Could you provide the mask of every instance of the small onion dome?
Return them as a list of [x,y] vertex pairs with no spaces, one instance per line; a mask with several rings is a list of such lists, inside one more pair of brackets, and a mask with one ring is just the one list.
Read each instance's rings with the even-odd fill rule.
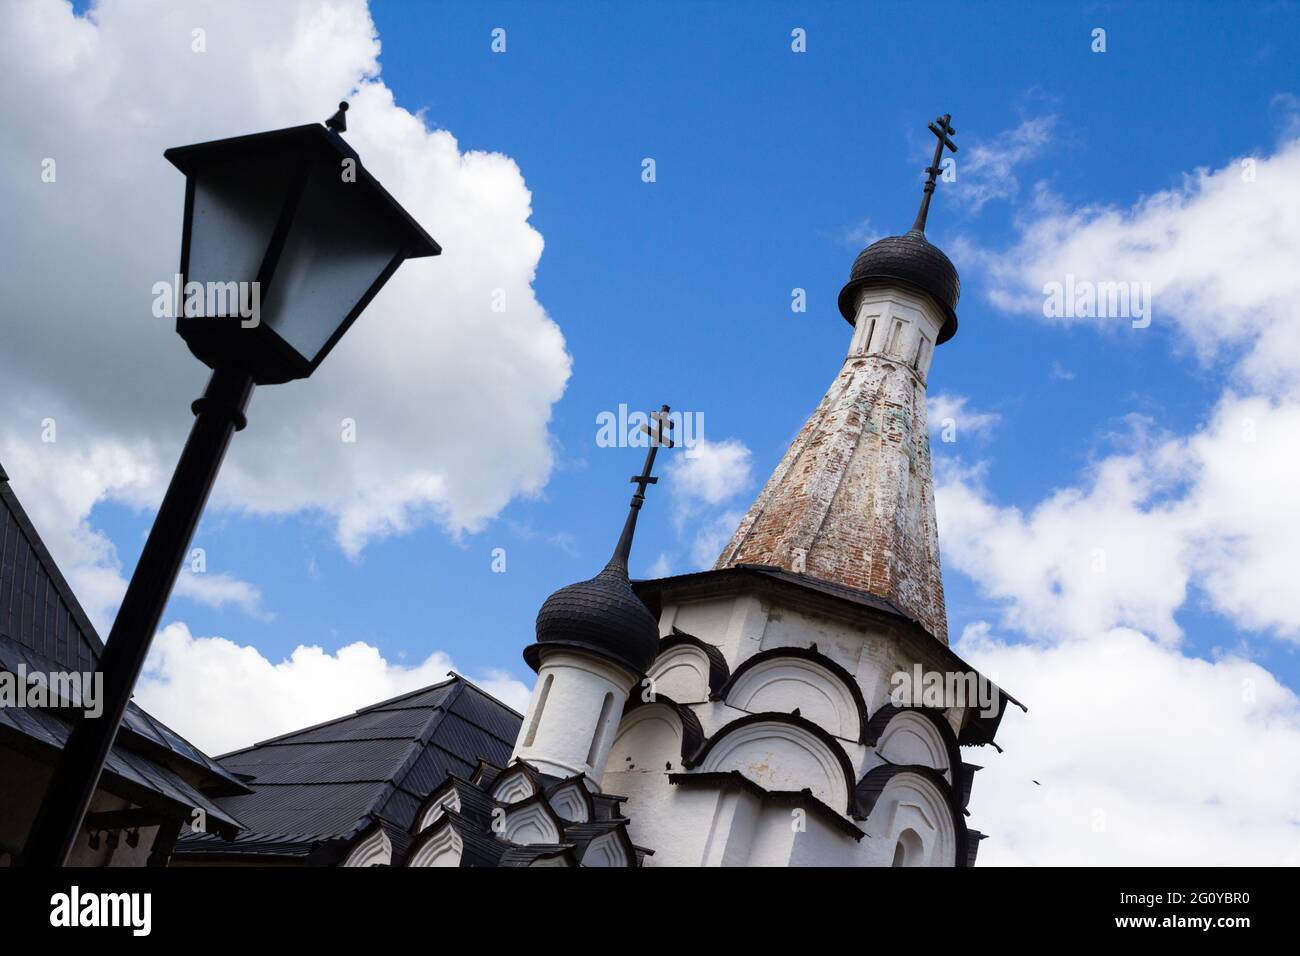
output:
[[840,293],[838,301],[840,312],[850,324],[855,324],[857,292],[867,286],[898,285],[919,291],[927,295],[939,305],[946,318],[935,344],[945,342],[955,334],[957,327],[955,309],[960,293],[960,280],[956,269],[944,253],[928,241],[920,229],[914,228],[904,235],[887,237],[875,242],[860,253],[853,265],[849,280]]
[[660,647],[657,620],[632,589],[624,563],[614,560],[594,578],[564,587],[552,594],[543,604],[536,619],[536,642],[524,650],[525,661],[536,671],[540,664],[540,652],[547,647],[566,648],[596,654],[639,675],[643,675],[653,662]]

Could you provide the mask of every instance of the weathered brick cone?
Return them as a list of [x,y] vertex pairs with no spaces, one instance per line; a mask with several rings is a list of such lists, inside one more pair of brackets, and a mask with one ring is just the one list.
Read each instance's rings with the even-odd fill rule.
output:
[[715,566],[720,569],[744,563],[767,564],[869,592],[888,600],[946,644],[947,628],[936,524],[924,389],[912,369],[879,356],[850,355],[815,412],[808,420],[740,524]]
[[947,628],[937,532],[925,396],[928,371],[935,347],[953,336],[961,281],[948,258],[923,237],[923,216],[918,216],[918,225],[904,235],[881,239],[859,254],[839,299],[841,314],[856,328],[845,364],[749,510],[714,567],[720,569],[743,564],[772,565],[873,594],[888,601],[947,644]]

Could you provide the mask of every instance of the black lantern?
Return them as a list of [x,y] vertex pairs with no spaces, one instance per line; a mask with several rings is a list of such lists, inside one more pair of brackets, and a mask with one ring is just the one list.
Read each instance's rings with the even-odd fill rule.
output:
[[[180,269],[182,287],[176,310],[177,330],[197,357],[213,369],[232,363],[244,366],[261,386],[309,376],[405,259],[440,254],[440,247],[374,178],[335,128],[310,125],[168,149],[163,155],[187,176]],[[330,126],[344,128],[344,103]]]
[[254,387],[308,377],[405,259],[439,254],[440,247],[362,166],[357,153],[338,135],[346,129],[345,102],[325,125],[309,125],[166,150],[164,156],[187,176],[179,285],[176,297],[177,330],[194,354],[214,371],[203,396],[193,403],[194,423],[98,663],[104,679],[103,712],[97,720],[80,717],[72,727],[19,861],[27,866],[62,865],[72,849],[161,616],[233,433],[246,425],[245,411]]

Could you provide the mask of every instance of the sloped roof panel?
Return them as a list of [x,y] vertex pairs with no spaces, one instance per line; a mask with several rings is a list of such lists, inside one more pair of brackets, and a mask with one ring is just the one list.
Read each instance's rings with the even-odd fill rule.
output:
[[425,799],[453,773],[467,778],[482,757],[504,763],[509,758],[522,718],[460,678],[366,707],[349,716],[290,733],[219,758],[227,770],[251,776],[252,795],[230,798],[229,811],[239,817],[252,832],[218,852],[210,840],[186,836],[178,846],[177,855],[221,852],[239,856],[241,844],[274,846],[279,854],[290,848],[352,839],[378,821],[403,831],[408,830]]

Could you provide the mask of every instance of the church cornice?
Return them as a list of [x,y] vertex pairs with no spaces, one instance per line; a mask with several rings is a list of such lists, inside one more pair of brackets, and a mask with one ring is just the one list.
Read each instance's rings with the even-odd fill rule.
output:
[[698,648],[703,652],[709,663],[708,683],[711,695],[717,694],[730,678],[730,670],[723,654],[716,646],[707,643],[695,636],[685,632],[674,626],[670,634],[662,639],[660,643],[659,656],[676,647],[683,646],[690,646]]
[[809,734],[826,746],[837,762],[849,792],[849,803],[844,812],[851,815],[853,808],[852,783],[855,778],[852,763],[839,739],[831,734],[819,725],[797,713],[786,713],[773,711],[748,714],[727,723],[710,736],[684,764],[689,770],[703,764],[711,751],[729,736],[746,727],[761,723],[775,723],[795,727]]
[[[978,670],[961,658],[953,649],[926,630],[923,625],[878,596],[773,566],[742,565],[633,582],[633,587],[657,615],[666,602],[685,602],[734,594],[753,594],[857,628],[871,628],[898,642],[925,665],[941,671],[979,674]],[[969,708],[957,739],[962,746],[991,745],[1001,750],[993,740],[1008,702],[1027,712],[1028,707],[1001,688],[994,685],[1000,701],[994,716],[986,716]]]
[[810,791],[770,790],[750,779],[740,771],[725,771],[672,773],[667,776],[672,785],[691,787],[734,788],[749,792],[764,802],[804,809],[833,828],[857,841],[867,835],[863,830],[836,810],[814,796]]
[[956,851],[955,862],[958,867],[969,866],[968,849],[968,829],[965,822],[965,812],[955,790],[943,775],[933,768],[922,765],[910,765],[885,764],[876,767],[866,773],[854,788],[853,795],[855,806],[853,814],[854,819],[866,821],[890,782],[900,774],[914,774],[937,788],[951,812],[956,838]]
[[770,661],[785,658],[812,662],[824,668],[845,686],[853,700],[858,713],[859,723],[859,734],[857,742],[865,744],[868,724],[868,709],[860,687],[851,674],[842,665],[818,651],[815,644],[809,647],[787,646],[770,648],[752,655],[743,662],[730,677],[725,685],[712,696],[712,700],[725,701],[731,690],[743,676],[754,668]]
[[878,744],[890,724],[899,716],[910,713],[915,714],[927,720],[933,725],[943,741],[948,760],[948,769],[953,775],[953,779],[957,781],[963,763],[961,759],[958,739],[943,711],[937,708],[920,706],[903,706],[890,702],[880,706],[867,723],[862,743],[873,748]]
[[664,706],[673,712],[681,723],[682,729],[681,759],[684,766],[691,766],[689,762],[700,749],[705,741],[705,733],[698,717],[690,707],[681,704],[664,694],[656,693],[652,700],[644,700],[638,695],[631,696],[623,710],[624,717],[643,709],[656,706]]

